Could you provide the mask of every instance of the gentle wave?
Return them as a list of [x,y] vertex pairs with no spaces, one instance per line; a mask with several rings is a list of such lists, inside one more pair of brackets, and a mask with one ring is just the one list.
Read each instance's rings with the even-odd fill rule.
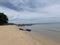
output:
[[59,32],[60,32],[60,31],[54,30],[48,30],[48,31]]

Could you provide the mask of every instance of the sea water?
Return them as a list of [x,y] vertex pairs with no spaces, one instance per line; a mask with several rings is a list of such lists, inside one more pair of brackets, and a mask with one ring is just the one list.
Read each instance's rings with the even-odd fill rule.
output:
[[47,37],[51,39],[53,39],[58,42],[60,42],[60,23],[41,23],[43,24],[39,24],[33,25],[30,27],[32,31],[33,32],[38,35],[42,35]]

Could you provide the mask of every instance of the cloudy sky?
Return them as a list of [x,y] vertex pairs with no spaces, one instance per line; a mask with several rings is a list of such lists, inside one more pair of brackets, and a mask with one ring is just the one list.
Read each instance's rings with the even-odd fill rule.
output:
[[2,12],[6,14],[9,18],[9,22],[17,23],[21,23],[24,22],[22,23],[26,22],[24,23],[34,22],[32,23],[37,22],[35,23],[39,22],[37,23],[46,22],[60,22],[59,20],[60,18],[60,0],[0,0],[0,12]]

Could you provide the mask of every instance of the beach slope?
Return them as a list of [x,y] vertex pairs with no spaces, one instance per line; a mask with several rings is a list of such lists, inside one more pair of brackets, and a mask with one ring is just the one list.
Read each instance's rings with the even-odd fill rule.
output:
[[41,43],[40,42],[35,40],[36,39],[32,39],[34,38],[32,37],[25,31],[18,30],[18,27],[14,25],[6,25],[4,26],[0,26],[0,45],[41,45]]

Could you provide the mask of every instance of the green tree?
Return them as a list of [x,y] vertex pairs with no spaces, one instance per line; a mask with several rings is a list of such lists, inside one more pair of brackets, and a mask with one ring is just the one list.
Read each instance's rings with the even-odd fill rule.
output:
[[0,25],[3,25],[8,23],[8,18],[4,13],[0,13]]

